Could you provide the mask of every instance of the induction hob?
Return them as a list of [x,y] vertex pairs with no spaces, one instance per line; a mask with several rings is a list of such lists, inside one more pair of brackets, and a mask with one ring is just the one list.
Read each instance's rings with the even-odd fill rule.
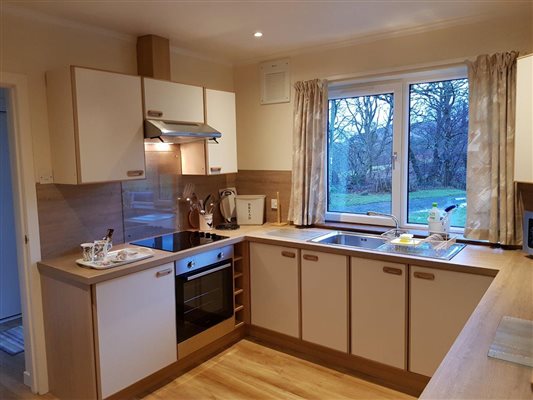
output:
[[211,243],[228,238],[228,237],[212,233],[195,231],[181,231],[145,239],[133,242],[130,244],[171,252],[178,252],[182,250],[188,249]]

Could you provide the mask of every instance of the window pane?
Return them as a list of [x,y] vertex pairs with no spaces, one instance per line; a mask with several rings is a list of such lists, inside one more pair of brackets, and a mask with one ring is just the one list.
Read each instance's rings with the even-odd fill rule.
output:
[[408,187],[408,223],[426,224],[428,212],[433,202],[437,202],[440,210],[456,203],[459,207],[455,211],[452,218],[452,226],[464,227],[466,216],[466,168],[468,128],[468,79],[458,79],[435,82],[410,84],[409,146],[408,151],[409,166]]
[[329,100],[328,153],[328,211],[335,212],[364,214],[368,211],[391,212],[392,173],[391,163],[393,134],[393,94],[389,93],[382,94]]

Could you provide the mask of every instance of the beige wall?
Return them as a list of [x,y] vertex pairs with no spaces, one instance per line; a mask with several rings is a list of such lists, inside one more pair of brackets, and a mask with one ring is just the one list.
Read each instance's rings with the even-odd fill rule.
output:
[[[36,179],[51,172],[50,152],[45,85],[45,71],[70,64],[92,67],[126,73],[136,74],[136,49],[135,38],[128,37],[64,22],[60,23],[27,15],[16,15],[4,10],[0,15],[0,71],[23,74],[28,77],[30,96],[31,128],[32,132]],[[171,59],[173,80],[223,90],[233,90],[233,71],[231,66],[213,63],[185,55],[173,53]]]
[[[480,54],[511,50],[531,52],[533,47],[531,14],[525,13],[514,16],[442,29],[411,35],[358,44],[353,46],[320,51],[291,57],[291,82],[316,78],[328,78],[345,75],[358,76],[424,64],[441,62],[475,56]],[[235,67],[235,87],[237,95],[237,120],[239,169],[250,170],[290,170],[292,162],[292,103],[260,106],[260,92],[258,64]]]

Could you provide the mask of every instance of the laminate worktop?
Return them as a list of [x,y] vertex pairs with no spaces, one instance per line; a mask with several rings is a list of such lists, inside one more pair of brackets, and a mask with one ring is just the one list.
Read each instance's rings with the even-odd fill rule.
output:
[[215,243],[177,253],[155,251],[154,257],[108,270],[98,271],[79,267],[74,263],[79,254],[39,262],[40,273],[77,284],[89,285],[186,257],[209,249],[240,242],[245,240],[289,247],[371,258],[430,267],[491,276],[495,278],[422,394],[421,399],[439,398],[443,399],[492,398],[532,399],[531,378],[531,368],[487,357],[487,353],[501,318],[505,315],[524,319],[533,320],[533,260],[520,251],[493,249],[487,246],[469,245],[450,261],[429,259],[417,257],[377,253],[369,250],[353,249],[307,242],[312,235],[318,236],[329,231],[321,229],[311,229],[301,230],[291,227],[282,228],[288,233],[274,236],[271,232],[281,229],[271,224],[258,227],[244,227],[235,231],[214,231],[229,238]]

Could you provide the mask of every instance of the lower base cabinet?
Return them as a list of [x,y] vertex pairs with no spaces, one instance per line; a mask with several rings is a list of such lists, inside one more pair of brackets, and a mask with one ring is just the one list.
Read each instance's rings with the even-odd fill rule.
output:
[[410,266],[410,355],[409,370],[427,376],[432,376],[445,356],[475,308],[493,280],[491,277],[451,271],[433,269],[416,266]]
[[45,273],[41,274],[49,388],[55,397],[62,399],[105,399],[177,361],[177,350],[174,263],[168,263],[91,285],[60,279]]
[[250,268],[251,324],[297,338],[300,338],[299,319],[300,312],[299,305],[299,276],[298,263],[300,251],[297,249],[259,243],[250,243]]
[[347,353],[348,349],[348,257],[340,255],[302,250],[301,259],[302,323],[302,339],[309,342]]
[[407,266],[402,264],[351,257],[351,350],[352,354],[405,370],[407,365],[406,358],[406,340],[407,288]]

